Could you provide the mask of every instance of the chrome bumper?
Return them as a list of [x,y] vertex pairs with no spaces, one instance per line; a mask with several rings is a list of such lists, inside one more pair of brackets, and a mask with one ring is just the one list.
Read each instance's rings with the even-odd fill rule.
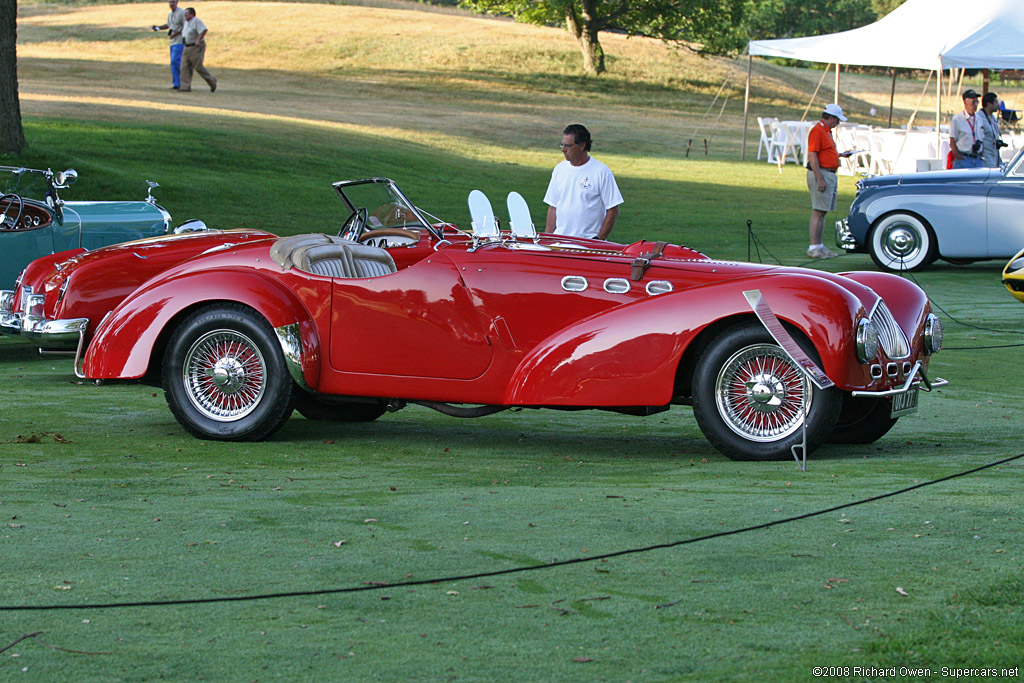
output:
[[79,345],[89,324],[89,318],[64,319],[52,320],[37,314],[42,312],[43,295],[27,295],[23,304],[24,312],[13,312],[15,293],[10,290],[2,290],[0,294],[0,334],[19,335],[46,350],[63,350],[74,351]]
[[845,218],[836,221],[835,228],[835,240],[837,246],[845,250],[853,250],[857,248],[857,243],[849,229],[848,220]]
[[903,386],[881,391],[852,390],[851,395],[855,397],[867,397],[882,398],[891,397],[919,389],[930,392],[932,389],[948,385],[948,381],[941,378],[929,380],[922,369],[920,361],[916,361],[911,371],[907,375]]

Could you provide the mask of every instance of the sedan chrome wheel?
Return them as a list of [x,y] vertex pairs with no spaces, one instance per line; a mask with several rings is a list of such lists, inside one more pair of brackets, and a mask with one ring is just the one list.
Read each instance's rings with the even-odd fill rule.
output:
[[895,271],[903,271],[914,270],[925,267],[936,259],[936,245],[928,228],[918,217],[904,213],[895,213],[882,218],[871,232],[869,249],[872,257],[876,264],[885,269]]
[[780,347],[772,345],[762,344],[741,349],[728,359],[719,372],[715,388],[716,403],[722,417],[730,429],[742,437],[759,442],[769,442],[790,436],[803,425],[805,398],[810,411],[812,397],[802,372]]
[[266,387],[266,363],[256,344],[246,336],[237,331],[222,329],[212,331],[197,339],[187,353],[183,369],[183,379],[191,402],[202,414],[211,419],[221,421],[232,421],[248,415],[259,404]]

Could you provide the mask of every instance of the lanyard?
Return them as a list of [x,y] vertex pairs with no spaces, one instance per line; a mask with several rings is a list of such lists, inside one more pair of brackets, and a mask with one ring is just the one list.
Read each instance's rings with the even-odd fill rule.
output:
[[964,112],[965,118],[971,129],[973,141],[977,141],[977,138],[975,130],[975,117],[967,114],[966,109]]

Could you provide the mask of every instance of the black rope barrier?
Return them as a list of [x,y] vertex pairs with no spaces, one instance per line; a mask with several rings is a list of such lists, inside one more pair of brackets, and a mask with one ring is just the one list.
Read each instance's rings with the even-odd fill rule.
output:
[[[747,233],[747,260],[752,262],[751,248],[756,252],[758,263],[763,263],[760,252],[762,248],[776,261],[778,265],[783,265],[782,261],[772,253],[752,229],[752,220],[748,219],[746,223]],[[981,331],[1018,335],[1023,333],[1019,330],[1011,330],[986,327],[965,322],[955,317],[929,295],[929,301],[951,321],[962,326]],[[983,350],[1024,347],[1024,342],[1020,343],[963,347],[943,347],[943,351],[964,351]],[[904,262],[901,256],[900,265],[900,275],[923,289],[920,282],[913,275],[910,270],[903,267]],[[810,265],[814,261],[806,261],[797,264],[797,267],[804,267]]]
[[480,579],[581,564],[676,547],[778,526],[893,497],[969,475],[1024,458],[1024,453],[1016,455],[937,479],[848,503],[768,522],[672,542],[622,550],[586,557],[580,557],[528,566],[417,580],[409,580],[392,583],[377,582],[349,587],[279,592],[254,595],[96,603],[36,605],[1,605],[0,611],[31,611],[86,610],[143,607],[156,607],[236,602],[247,602],[286,598],[319,596],[391,589]]

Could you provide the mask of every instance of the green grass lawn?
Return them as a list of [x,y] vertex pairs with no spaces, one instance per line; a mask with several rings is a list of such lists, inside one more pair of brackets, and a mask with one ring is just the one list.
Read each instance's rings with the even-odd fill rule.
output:
[[[802,474],[794,463],[735,463],[711,449],[685,407],[643,419],[608,414],[525,411],[461,421],[416,406],[359,426],[313,422],[296,415],[269,443],[210,444],[187,437],[174,420],[159,389],[138,384],[96,385],[75,380],[66,357],[40,355],[19,340],[0,339],[0,606],[65,605],[214,598],[367,587],[374,590],[194,605],[3,612],[0,621],[0,680],[39,680],[811,680],[814,666],[850,667],[849,679],[909,680],[856,674],[853,667],[942,668],[1019,668],[1021,661],[1024,465],[1018,461],[898,496],[767,529],[554,568],[544,564],[666,544],[826,509],[947,476],[1022,452],[1019,406],[1022,307],[999,284],[1000,262],[956,267],[941,263],[915,277],[942,310],[948,347],[930,367],[951,385],[921,398],[921,410],[871,446],[829,446],[817,451]],[[709,159],[685,157],[686,142],[707,103],[705,89],[653,80],[639,88],[651,101],[631,103],[627,83],[572,81],[566,93],[509,72],[451,67],[443,78],[374,66],[352,73],[227,69],[222,100],[175,100],[155,86],[167,67],[99,59],[83,37],[80,58],[32,55],[22,61],[21,81],[30,147],[15,163],[78,169],[81,179],[65,196],[76,199],[143,197],[147,178],[162,183],[155,195],[178,221],[198,216],[214,227],[258,227],[284,234],[337,229],[340,208],[329,182],[358,176],[389,175],[424,209],[466,225],[466,194],[477,186],[497,198],[514,189],[525,195],[538,222],[560,131],[569,116],[597,124],[601,158],[612,165],[627,201],[613,236],[624,242],[644,237],[685,243],[716,257],[746,259],[748,218],[761,241],[786,265],[805,264],[807,201],[803,170],[735,160],[739,137],[735,114]],[[873,268],[867,256],[846,256],[813,266],[835,271]],[[518,568],[526,572],[406,586],[385,585]],[[430,103],[418,119],[402,109],[407,88]],[[50,38],[26,20],[18,38],[38,47]],[[842,178],[840,205],[853,200],[853,180]],[[361,118],[372,103],[384,114],[379,126]],[[167,11],[165,4],[136,7],[142,17]],[[531,27],[516,40],[553,40]],[[796,98],[764,106],[803,108]],[[126,54],[167,49],[159,41]]]

